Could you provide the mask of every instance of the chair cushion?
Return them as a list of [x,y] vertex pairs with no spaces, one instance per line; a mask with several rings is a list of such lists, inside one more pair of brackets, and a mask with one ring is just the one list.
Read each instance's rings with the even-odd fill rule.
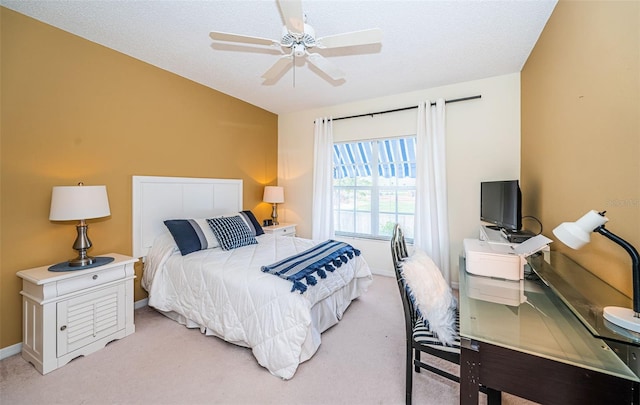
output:
[[459,314],[458,310],[456,310],[455,331],[454,341],[452,345],[445,345],[439,340],[429,328],[428,322],[425,322],[423,318],[419,318],[416,322],[413,329],[413,339],[422,345],[441,351],[460,354]]
[[455,317],[456,301],[448,284],[444,279],[440,270],[430,257],[423,250],[415,249],[414,253],[402,262],[402,275],[407,285],[410,298],[418,315],[429,321],[430,329],[439,340],[446,344],[453,345],[456,334],[455,329]]

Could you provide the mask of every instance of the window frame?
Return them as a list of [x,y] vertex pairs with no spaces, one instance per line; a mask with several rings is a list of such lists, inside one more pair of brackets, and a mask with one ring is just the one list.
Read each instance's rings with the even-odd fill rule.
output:
[[[371,185],[358,185],[358,179],[365,176],[357,176],[358,170],[353,171],[357,174],[353,177],[346,176],[335,178],[340,169],[333,160],[332,191],[334,201],[341,191],[346,190],[353,191],[353,207],[349,209],[341,209],[339,202],[333,206],[333,217],[335,233],[338,236],[351,237],[375,240],[390,240],[392,235],[380,234],[380,214],[393,215],[397,223],[400,215],[410,215],[415,217],[415,196],[416,190],[415,177],[407,176],[398,177],[397,173],[392,177],[394,185],[381,185],[381,178],[385,177],[379,173],[381,165],[389,163],[380,160],[380,149],[384,141],[398,139],[413,139],[414,151],[417,140],[415,135],[406,135],[381,138],[334,142],[332,146],[343,144],[356,144],[370,142],[372,154],[369,163],[371,176],[365,178],[371,178]],[[380,212],[380,191],[391,190],[395,196],[395,210],[391,212]],[[399,193],[405,191],[414,192],[413,213],[400,212]],[[353,216],[353,232],[338,230],[339,218],[342,212],[350,212]],[[370,211],[358,211],[357,196],[358,190],[365,190],[370,192]],[[357,228],[357,215],[364,212],[369,214],[371,229],[371,233],[356,232]],[[340,185],[335,183],[345,178],[354,179],[354,185]],[[414,178],[414,184],[409,186],[399,184],[404,177]],[[416,164],[407,153],[407,159],[398,163],[394,160],[395,165]],[[413,237],[409,235],[406,240],[413,241]],[[353,166],[359,163],[352,159]]]

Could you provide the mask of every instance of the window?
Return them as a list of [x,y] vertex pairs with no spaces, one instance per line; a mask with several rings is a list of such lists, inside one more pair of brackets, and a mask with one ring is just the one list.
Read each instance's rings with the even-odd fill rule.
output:
[[416,136],[334,144],[333,169],[334,228],[337,235],[387,239],[392,236],[393,224],[400,223],[407,238],[412,239],[413,235],[415,208]]

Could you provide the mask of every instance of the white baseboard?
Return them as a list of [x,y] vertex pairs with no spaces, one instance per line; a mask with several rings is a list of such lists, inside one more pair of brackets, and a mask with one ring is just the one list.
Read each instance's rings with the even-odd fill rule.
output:
[[393,270],[387,269],[370,267],[372,274],[377,275],[389,277],[395,277],[395,274]]
[[148,298],[144,298],[144,299],[137,301],[135,301],[134,306],[134,310],[136,310],[144,307],[148,305]]
[[22,343],[19,343],[3,348],[0,349],[0,360],[1,360],[20,353],[22,349]]

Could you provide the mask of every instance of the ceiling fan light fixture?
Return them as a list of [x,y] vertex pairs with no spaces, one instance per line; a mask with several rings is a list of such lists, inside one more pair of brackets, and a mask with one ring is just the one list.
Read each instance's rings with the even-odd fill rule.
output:
[[306,48],[304,44],[300,43],[296,43],[293,47],[293,52],[296,57],[303,57],[306,53]]
[[296,42],[296,38],[291,34],[289,32],[286,26],[283,26],[282,33],[282,37],[280,45],[283,47],[291,47]]
[[293,33],[288,30],[286,26],[283,26],[283,31],[282,38],[280,44],[283,47],[291,47],[297,44],[304,44],[308,48],[316,46],[315,31],[310,25],[304,24],[304,32],[300,34]]

